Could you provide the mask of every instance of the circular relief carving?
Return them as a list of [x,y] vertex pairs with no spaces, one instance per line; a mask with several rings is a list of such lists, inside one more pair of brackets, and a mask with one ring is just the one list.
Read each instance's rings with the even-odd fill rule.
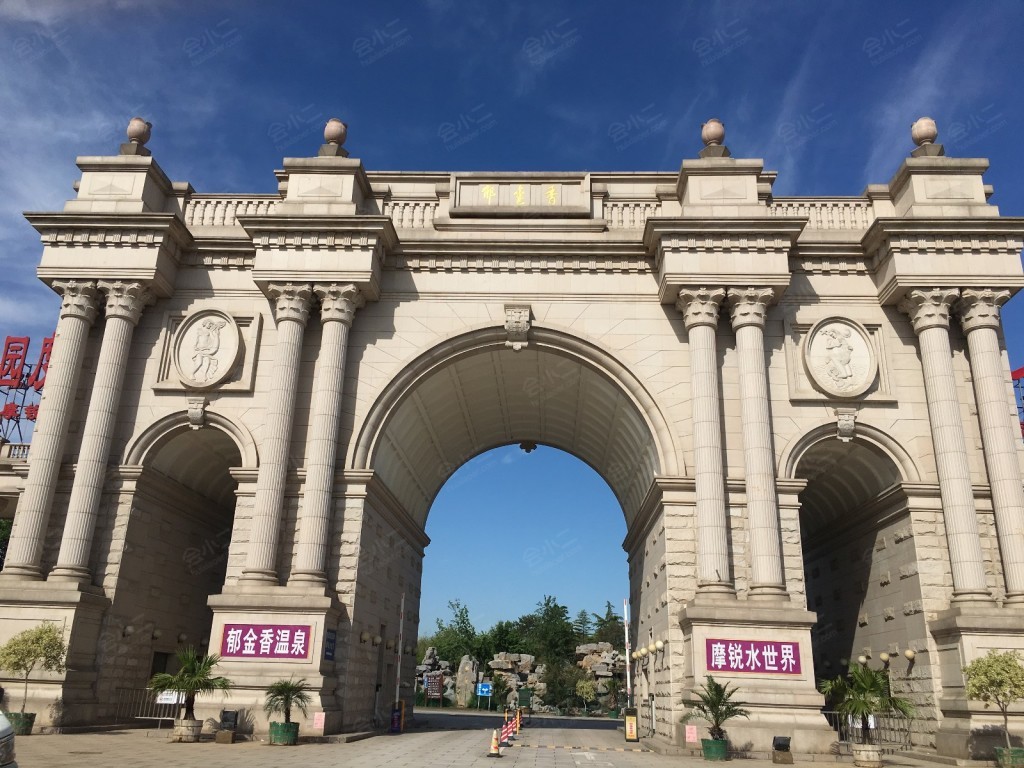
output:
[[228,378],[235,369],[241,346],[239,329],[231,316],[218,310],[202,310],[187,317],[176,333],[173,348],[173,361],[180,380],[187,386],[198,388],[208,388],[216,386]]
[[821,321],[812,328],[806,339],[804,347],[804,363],[809,376],[817,388],[828,394],[839,397],[854,397],[864,394],[874,382],[877,372],[877,361],[867,331],[858,324],[846,319],[833,317]]

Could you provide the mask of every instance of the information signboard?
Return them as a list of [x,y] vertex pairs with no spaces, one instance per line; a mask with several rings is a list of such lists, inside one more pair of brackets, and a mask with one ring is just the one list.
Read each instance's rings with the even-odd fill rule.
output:
[[491,697],[493,694],[493,687],[492,683],[484,683],[482,682],[477,684],[477,697]]
[[624,715],[624,725],[625,741],[630,742],[639,742],[638,721],[637,709],[634,707],[625,708]]

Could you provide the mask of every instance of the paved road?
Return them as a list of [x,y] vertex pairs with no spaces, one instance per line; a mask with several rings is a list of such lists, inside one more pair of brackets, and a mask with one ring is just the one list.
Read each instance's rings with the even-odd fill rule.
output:
[[[517,743],[504,751],[501,760],[487,758],[493,723],[474,715],[443,716],[438,713],[401,736],[381,736],[345,744],[303,744],[293,747],[272,747],[259,741],[222,745],[213,743],[181,744],[168,742],[168,730],[129,730],[87,734],[35,735],[18,739],[17,756],[20,768],[77,768],[98,764],[120,768],[288,768],[356,768],[382,766],[398,768],[471,768],[484,766],[514,768],[707,768],[703,760],[652,753],[635,744],[626,744],[614,721],[576,720],[544,720],[535,717],[533,726],[523,730]],[[760,768],[772,765],[770,761],[743,760],[743,768]],[[892,767],[916,765],[912,761],[891,758],[887,761]],[[833,762],[812,764],[826,766]]]

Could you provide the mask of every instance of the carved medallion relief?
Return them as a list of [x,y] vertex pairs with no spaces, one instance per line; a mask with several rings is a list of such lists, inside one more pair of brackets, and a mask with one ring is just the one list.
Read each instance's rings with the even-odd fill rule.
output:
[[804,366],[811,380],[817,389],[835,397],[852,398],[864,394],[874,382],[877,374],[877,363],[873,346],[866,330],[858,324],[843,318],[832,317],[821,321],[814,326],[806,338],[804,346]]
[[173,360],[176,371],[182,383],[193,388],[212,388],[227,379],[235,369],[241,348],[240,333],[237,325],[231,316],[218,310],[203,310],[188,316],[178,329],[173,344]]

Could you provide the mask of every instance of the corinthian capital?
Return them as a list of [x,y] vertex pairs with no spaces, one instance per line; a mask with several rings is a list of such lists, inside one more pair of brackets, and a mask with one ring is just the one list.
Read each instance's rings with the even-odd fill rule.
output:
[[108,318],[119,317],[126,319],[133,324],[137,324],[144,307],[154,300],[153,296],[145,285],[137,282],[105,281],[99,281],[98,286],[106,295],[105,313]]
[[679,291],[676,307],[683,314],[685,326],[688,330],[693,327],[704,325],[717,327],[720,306],[727,293],[724,288],[684,288]]
[[273,301],[275,319],[279,323],[285,320],[297,321],[304,326],[308,319],[313,297],[311,285],[303,283],[287,283],[283,284],[269,284],[267,293]]
[[1010,294],[1009,290],[975,289],[966,289],[961,292],[961,298],[957,303],[955,309],[959,316],[964,332],[968,333],[973,330],[985,327],[998,329],[1000,322],[1000,306],[1009,300]]
[[350,327],[356,310],[365,305],[365,299],[358,287],[351,283],[345,284],[314,284],[313,291],[320,300],[321,308],[320,314],[322,323],[333,321],[339,321]]
[[730,309],[731,322],[734,329],[749,325],[764,326],[767,314],[768,306],[773,302],[774,292],[769,288],[761,288],[749,287],[740,289],[732,288],[728,289],[727,301]]
[[59,317],[74,317],[83,319],[89,324],[93,323],[98,313],[98,306],[99,292],[95,281],[70,281],[54,281],[51,286],[62,295],[62,303]]
[[955,289],[932,289],[930,290],[911,290],[897,308],[910,317],[915,333],[919,334],[926,329],[935,327],[949,328],[950,307],[959,296],[959,292]]

